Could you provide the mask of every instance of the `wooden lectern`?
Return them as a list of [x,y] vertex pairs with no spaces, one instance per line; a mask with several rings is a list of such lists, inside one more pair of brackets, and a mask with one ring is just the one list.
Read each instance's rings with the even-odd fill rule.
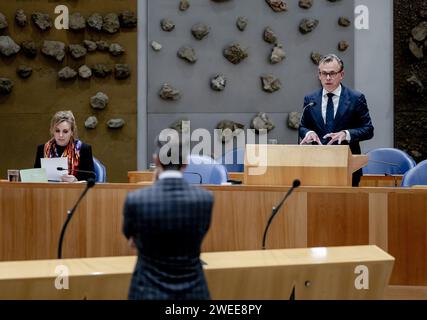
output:
[[299,179],[304,186],[352,186],[352,173],[365,166],[368,162],[368,157],[365,155],[352,155],[348,145],[332,146],[304,145],[250,145],[246,145],[245,158],[244,184],[251,185],[291,185],[295,179]]

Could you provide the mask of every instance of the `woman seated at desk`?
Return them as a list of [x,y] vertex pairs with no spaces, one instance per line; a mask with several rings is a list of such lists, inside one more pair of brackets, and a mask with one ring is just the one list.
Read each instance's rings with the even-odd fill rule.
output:
[[41,158],[45,158],[68,157],[68,174],[62,176],[61,178],[63,182],[75,182],[79,180],[86,180],[93,175],[90,173],[77,172],[80,170],[94,172],[94,166],[91,146],[77,139],[77,127],[73,113],[70,111],[58,111],[51,120],[50,131],[52,138],[47,142],[38,146],[34,167],[39,169],[41,166]]

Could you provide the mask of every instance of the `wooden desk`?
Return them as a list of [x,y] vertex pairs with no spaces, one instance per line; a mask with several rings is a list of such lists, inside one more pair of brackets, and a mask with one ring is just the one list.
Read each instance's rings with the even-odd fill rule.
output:
[[[379,175],[365,175],[361,177],[360,187],[400,187],[403,175],[395,175],[391,176]],[[153,181],[153,173],[150,171],[128,171],[128,183],[136,183],[146,181]],[[229,172],[229,179],[243,181],[244,176],[244,172]]]
[[[362,245],[375,244],[397,259],[390,284],[413,286],[427,286],[427,189],[389,188],[350,188],[301,187],[290,197],[274,220],[267,237],[267,248],[272,249]],[[85,186],[78,184],[37,184],[0,182],[0,260],[56,259],[57,244],[61,227],[66,215]],[[215,200],[211,227],[203,244],[203,252],[224,251],[256,250],[261,248],[262,234],[272,209],[280,200],[289,187],[249,186],[237,185],[233,186],[204,186],[214,192]],[[63,256],[67,258],[129,255],[133,254],[121,232],[123,203],[127,192],[146,186],[135,184],[99,184],[89,191],[69,225],[63,248]]]
[[[394,258],[375,246],[354,246],[347,247],[250,251],[204,253],[201,257],[207,264],[204,269],[212,299],[289,299],[294,288],[296,299],[382,299],[391,274]],[[4,262],[0,263],[0,299],[126,299],[132,273],[136,261],[135,257],[111,257],[109,258],[98,258]],[[355,284],[360,272],[355,272],[356,268],[362,265],[367,268],[369,274],[364,283],[369,285],[369,289],[365,290],[356,289]],[[58,290],[54,284],[68,284],[68,290]],[[68,280],[57,279],[58,275],[63,275],[65,269],[68,273]]]

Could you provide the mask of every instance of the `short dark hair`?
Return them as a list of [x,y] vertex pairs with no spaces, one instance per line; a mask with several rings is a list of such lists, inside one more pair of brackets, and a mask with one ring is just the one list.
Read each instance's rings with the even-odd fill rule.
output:
[[337,61],[340,66],[340,72],[344,70],[344,63],[342,59],[336,55],[334,54],[328,54],[324,56],[323,56],[319,62],[319,66],[324,63],[329,63],[335,61],[333,60]]
[[174,129],[168,128],[162,131],[156,138],[156,150],[155,155],[159,160],[160,164],[164,170],[180,170],[184,165],[188,164],[189,152],[189,141],[186,141],[181,133]]

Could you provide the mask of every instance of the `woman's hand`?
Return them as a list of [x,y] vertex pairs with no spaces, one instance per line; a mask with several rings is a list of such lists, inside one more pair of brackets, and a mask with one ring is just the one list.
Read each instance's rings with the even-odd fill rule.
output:
[[78,181],[76,177],[72,175],[65,175],[61,176],[62,183],[63,182],[76,182]]

